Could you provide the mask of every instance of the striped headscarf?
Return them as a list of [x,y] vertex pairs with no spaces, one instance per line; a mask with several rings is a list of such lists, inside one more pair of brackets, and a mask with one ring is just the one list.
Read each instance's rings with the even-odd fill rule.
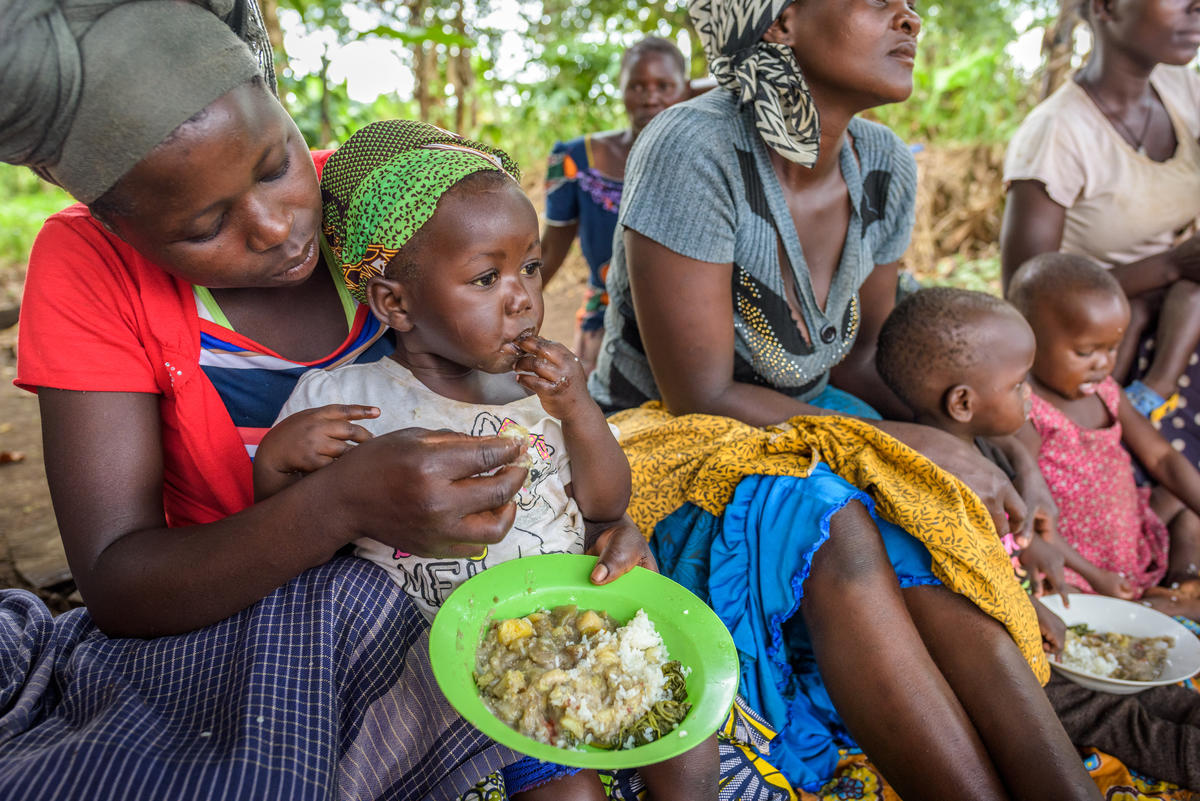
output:
[[365,302],[365,288],[372,277],[383,275],[389,262],[433,215],[441,197],[465,176],[487,170],[503,172],[517,182],[521,174],[515,162],[502,151],[421,122],[401,120],[389,120],[369,124],[354,134],[331,155],[322,171],[323,241],[326,257],[341,268],[347,289],[359,302]]
[[741,105],[752,104],[757,129],[767,144],[786,159],[810,167],[817,161],[819,147],[819,122],[817,110],[791,49],[787,45],[762,42],[763,34],[793,0],[688,0],[688,10],[704,49],[710,70],[720,86],[738,93]]

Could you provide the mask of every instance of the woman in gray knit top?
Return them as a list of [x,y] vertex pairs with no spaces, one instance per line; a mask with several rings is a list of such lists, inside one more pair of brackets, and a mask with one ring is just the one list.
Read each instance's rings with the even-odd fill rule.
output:
[[[855,117],[860,111],[909,97],[920,19],[906,0],[689,0],[689,11],[721,89],[663,111],[646,129],[631,152],[610,271],[604,345],[588,387],[600,403],[613,411],[660,399],[671,414],[717,415],[757,426],[776,425],[797,415],[847,414],[909,418],[907,410],[883,386],[872,366],[876,335],[895,301],[899,260],[907,247],[914,215],[916,165],[906,146],[887,128]],[[845,495],[813,503],[814,519],[792,517],[787,497],[818,494],[814,468],[805,478],[756,476],[742,482],[728,508],[769,511],[743,541],[754,552],[749,605],[723,595],[728,563],[714,557],[744,520],[719,519],[688,503],[655,526],[652,543],[663,570],[722,608],[748,609],[740,619],[725,622],[744,636],[742,691],[782,733],[770,757],[795,786],[817,787],[838,753],[821,740],[857,741],[903,798],[1099,798],[1036,681],[1001,628],[927,573],[900,563],[884,526],[849,484]],[[999,529],[1019,528],[1026,508],[1002,474],[946,435],[908,422],[878,421],[877,426],[961,478],[988,504]],[[755,667],[783,653],[789,663],[755,687]],[[802,568],[778,581],[774,566],[806,553]],[[741,504],[748,484],[757,484],[759,494]],[[782,612],[754,618],[772,602]]]

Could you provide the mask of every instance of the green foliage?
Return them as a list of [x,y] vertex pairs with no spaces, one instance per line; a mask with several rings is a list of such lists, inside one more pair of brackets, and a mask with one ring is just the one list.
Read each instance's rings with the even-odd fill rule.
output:
[[954,34],[927,27],[918,50],[912,97],[906,102],[876,109],[869,115],[891,128],[906,141],[934,143],[982,143],[1007,142],[1037,99],[1036,90],[1016,73],[1005,50],[1008,41],[991,42],[981,41],[967,48]]
[[937,2],[919,3],[917,9],[922,16],[926,31],[932,30],[952,34],[969,46],[985,41],[994,43],[1010,41],[1015,36],[1014,23],[1023,13],[1031,16],[1032,25],[1042,25],[1058,12],[1058,0],[991,0],[987,3],[976,0],[938,0]]
[[64,191],[40,180],[30,170],[0,163],[0,270],[22,264],[26,261],[35,236],[48,216],[70,205],[73,201]]
[[[278,0],[291,28],[320,34],[329,52],[351,42],[384,39],[400,44],[402,64],[380,68],[410,70],[424,92],[413,98],[384,95],[367,104],[350,100],[345,86],[329,80],[327,60],[317,72],[296,75],[285,60],[279,63],[280,91],[307,141],[314,147],[331,147],[370,120],[394,117],[420,118],[505,147],[528,170],[542,160],[555,140],[626,125],[618,90],[620,56],[625,47],[650,32],[681,42],[692,57],[692,77],[705,75],[704,57],[686,15],[686,0],[518,0],[526,67],[517,79],[496,74],[503,33],[485,24],[496,0]],[[1057,11],[1057,0],[932,0],[918,3],[925,22],[910,102],[878,109],[874,115],[909,141],[930,143],[1002,141],[1009,137],[1035,99],[1025,77],[1016,75],[1004,48],[1016,38],[1014,23],[1018,18],[1038,24]],[[41,219],[67,202],[65,195],[22,172],[0,165],[0,262],[23,260]]]
[[920,281],[923,286],[952,286],[1001,296],[1001,271],[999,257],[994,256],[980,259],[970,260],[957,257],[943,260],[934,273],[920,277]]

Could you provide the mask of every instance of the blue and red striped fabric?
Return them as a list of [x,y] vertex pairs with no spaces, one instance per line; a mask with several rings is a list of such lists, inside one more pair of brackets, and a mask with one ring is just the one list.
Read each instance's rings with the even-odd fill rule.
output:
[[288,360],[214,321],[202,303],[198,303],[201,345],[199,365],[218,392],[239,432],[251,458],[302,374],[312,369],[328,369],[348,364],[376,361],[393,351],[394,344],[386,329],[364,305],[356,308],[347,338],[335,352],[318,361],[305,363]]

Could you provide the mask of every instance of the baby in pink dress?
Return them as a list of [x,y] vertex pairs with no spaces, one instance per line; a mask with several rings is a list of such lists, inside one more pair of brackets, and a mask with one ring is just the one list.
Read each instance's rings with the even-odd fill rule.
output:
[[[1166,575],[1169,533],[1150,505],[1151,488],[1135,485],[1131,457],[1121,444],[1123,430],[1119,421],[1120,388],[1111,377],[1104,378],[1094,391],[1114,423],[1098,430],[1080,426],[1049,401],[1035,393],[1029,419],[1042,441],[1037,463],[1053,493],[1060,512],[1058,532],[1090,563],[1128,578],[1135,596],[1139,596],[1148,588],[1158,585]],[[1064,569],[1068,582],[1086,591],[1097,591],[1084,576],[1069,567]]]
[[[1018,435],[1037,460],[1059,508],[1058,533],[1083,559],[1068,559],[1067,580],[1084,591],[1141,599],[1163,611],[1200,620],[1200,516],[1200,474],[1131,404],[1111,375],[1118,345],[1129,323],[1129,306],[1118,282],[1105,270],[1084,257],[1048,252],[1023,265],[1010,284],[1008,298],[1029,321],[1038,342],[1030,381],[1034,392],[1030,421]],[[1152,490],[1136,486],[1130,452],[1159,486]]]

